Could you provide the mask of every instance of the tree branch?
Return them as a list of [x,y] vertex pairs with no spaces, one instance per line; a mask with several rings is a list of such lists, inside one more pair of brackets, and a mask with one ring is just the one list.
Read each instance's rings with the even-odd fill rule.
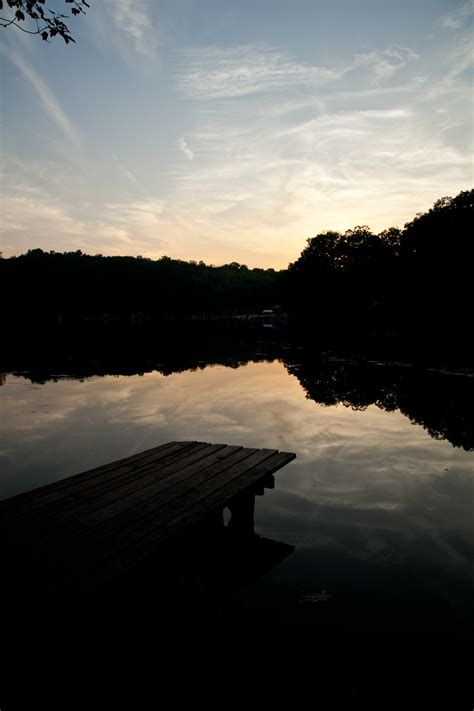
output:
[[[57,35],[61,36],[66,44],[75,41],[71,35],[68,27],[64,20],[69,20],[70,16],[45,6],[48,0],[7,0],[7,6],[13,10],[14,14],[12,18],[0,17],[0,26],[4,28],[13,26],[30,35],[40,35],[45,42]],[[70,7],[73,17],[82,14],[86,14],[84,7],[91,7],[86,0],[64,0]],[[36,30],[26,29],[21,23],[32,21],[36,26]],[[0,11],[4,10],[4,1],[0,0]],[[44,27],[40,27],[41,22],[45,23]],[[48,17],[45,13],[50,13]]]
[[13,19],[9,21],[6,18],[0,17],[0,21],[7,23],[5,24],[0,24],[0,28],[1,27],[5,28],[13,24],[17,28],[26,33],[35,35],[40,33],[48,29],[47,25],[41,29],[39,28],[35,31],[31,31],[26,29],[20,25]]

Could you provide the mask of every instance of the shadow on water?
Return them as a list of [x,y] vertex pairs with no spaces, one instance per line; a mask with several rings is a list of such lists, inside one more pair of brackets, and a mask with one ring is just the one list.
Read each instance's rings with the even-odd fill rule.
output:
[[[255,531],[254,513],[256,496],[264,496],[264,489],[273,489],[275,485],[274,476],[268,476],[263,482],[234,498],[224,509],[210,516],[198,527],[194,528],[192,534],[160,550],[159,556],[151,559],[124,582],[122,592],[128,600],[139,592],[142,601],[146,598],[158,612],[157,620],[168,625],[171,619],[175,625],[192,624],[204,615],[208,624],[227,619],[226,601],[231,593],[247,585],[266,573],[294,552],[293,546],[258,535]],[[109,598],[106,589],[102,596]]]
[[[46,558],[40,538],[48,535],[46,522],[39,526],[35,545],[15,530],[15,522],[9,524],[8,500],[0,515],[5,516],[5,526],[0,527],[4,566],[9,573],[3,587],[3,599],[13,613],[21,611],[23,623],[34,624],[39,607],[51,628],[61,624],[62,615],[73,607],[85,623],[91,617],[103,619],[120,614],[123,624],[127,623],[126,609],[134,612],[128,623],[143,610],[148,610],[148,624],[158,627],[190,625],[204,615],[208,623],[217,622],[226,614],[224,608],[228,595],[263,575],[294,552],[293,546],[258,535],[255,531],[255,498],[264,495],[266,489],[275,489],[274,475],[268,475],[257,484],[243,491],[227,502],[225,508],[210,513],[200,524],[193,526],[192,530],[161,544],[156,553],[140,563],[129,573],[89,589],[83,586],[80,577],[63,574],[60,561],[56,562],[56,548],[67,540],[71,561],[78,554],[77,537],[66,531],[61,541],[49,540],[49,552]],[[18,619],[14,613],[12,630],[6,620],[4,631],[16,635]],[[27,520],[34,525],[34,514]],[[30,606],[33,595],[36,605]]]
[[[33,699],[48,708],[91,708],[88,699],[82,700],[81,691],[94,695],[103,690],[103,679],[93,683],[89,676],[91,665],[99,664],[104,672],[108,663],[120,665],[126,658],[128,667],[122,671],[127,679],[134,670],[134,661],[143,656],[158,663],[159,698],[173,692],[173,698],[188,698],[189,684],[193,690],[189,698],[196,696],[195,683],[201,684],[212,671],[212,687],[216,686],[220,660],[227,666],[239,650],[230,647],[221,658],[222,632],[231,633],[234,645],[243,621],[232,616],[226,608],[227,596],[261,576],[294,553],[294,547],[256,534],[254,520],[255,498],[275,486],[274,476],[269,475],[259,483],[230,500],[224,510],[217,511],[193,529],[192,533],[165,545],[129,574],[109,582],[89,593],[67,587],[53,593],[44,591],[41,581],[52,572],[47,569],[25,571],[20,556],[16,564],[19,573],[4,581],[3,605],[10,611],[2,626],[3,668],[0,695],[3,710],[29,708]],[[86,659],[88,672],[78,692],[65,704],[59,681],[44,683],[51,673],[68,676],[72,664],[82,666]],[[107,698],[114,697],[123,684],[115,675]],[[250,627],[248,623],[241,640],[248,640]],[[20,653],[22,658],[21,671],[14,662]],[[134,703],[143,688],[141,683],[134,693]],[[183,679],[183,664],[190,664]]]

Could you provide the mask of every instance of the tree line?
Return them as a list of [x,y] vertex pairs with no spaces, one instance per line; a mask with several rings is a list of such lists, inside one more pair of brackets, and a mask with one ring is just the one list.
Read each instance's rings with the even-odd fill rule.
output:
[[63,253],[33,249],[22,255],[2,260],[0,264],[4,293],[9,305],[7,317],[15,322],[40,321],[54,323],[91,320],[120,321],[143,321],[215,314],[225,315],[258,311],[274,301],[279,293],[279,273],[272,269],[252,269],[235,262],[217,267],[198,262],[177,260],[164,256],[157,260],[139,257],[88,255],[78,251]]
[[429,344],[462,347],[469,344],[472,299],[471,275],[474,239],[472,235],[474,194],[473,190],[439,199],[428,212],[419,214],[401,229],[391,227],[376,235],[366,226],[357,226],[343,233],[327,231],[310,238],[298,259],[283,270],[250,268],[235,262],[220,266],[163,257],[157,260],[138,257],[111,257],[83,254],[80,250],[63,253],[33,249],[22,255],[0,260],[0,271],[6,309],[3,318],[4,326],[15,328],[32,324],[65,324],[99,320],[111,322],[160,321],[209,315],[250,314],[279,303],[290,313],[290,325],[310,337],[331,343],[376,339],[392,342],[412,340]]
[[469,328],[472,316],[472,273],[474,238],[472,230],[474,209],[474,190],[461,192],[455,197],[444,197],[438,200],[428,212],[419,214],[402,229],[390,228],[374,235],[367,226],[358,226],[342,234],[338,232],[324,232],[309,239],[298,260],[290,264],[285,276],[285,289],[301,323],[326,338],[384,339],[390,342],[409,341],[429,344],[436,348],[467,347],[470,342]]

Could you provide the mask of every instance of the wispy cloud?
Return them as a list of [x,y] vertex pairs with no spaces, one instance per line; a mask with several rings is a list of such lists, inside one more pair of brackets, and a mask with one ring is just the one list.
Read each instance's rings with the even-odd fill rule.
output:
[[123,166],[119,166],[119,168],[120,172],[132,182],[137,185],[139,185],[139,182],[135,176],[127,169]]
[[16,49],[10,47],[7,55],[10,60],[21,72],[30,84],[35,92],[41,103],[45,112],[51,120],[62,132],[64,136],[68,141],[77,151],[82,153],[82,148],[80,139],[77,131],[73,123],[62,108],[59,102],[52,91],[47,85],[45,81],[36,73],[32,67],[27,64]]
[[160,217],[163,210],[162,202],[152,199],[135,200],[129,199],[121,203],[107,203],[103,205],[76,205],[60,199],[49,190],[26,183],[12,183],[9,192],[2,195],[2,223],[0,229],[3,250],[7,256],[20,253],[32,247],[39,247],[46,250],[68,251],[78,249],[91,253],[117,254],[130,253],[157,256],[160,252]]
[[123,37],[132,42],[135,52],[146,57],[152,57],[155,53],[158,45],[157,32],[153,22],[151,7],[149,0],[141,0],[139,3],[134,0],[107,0],[109,7],[112,11],[113,19],[116,27]]
[[137,227],[155,229],[164,210],[164,201],[154,198],[128,200],[123,203],[106,203],[105,208],[108,221],[132,229]]
[[33,186],[15,185],[15,194],[3,194],[2,199],[2,224],[0,230],[4,250],[8,254],[20,253],[33,246],[45,249],[73,249],[81,248],[87,232],[84,222],[75,218],[68,213],[68,209],[50,196]]
[[397,45],[392,45],[383,50],[375,50],[367,53],[355,54],[354,63],[349,69],[349,71],[357,69],[362,67],[369,70],[369,80],[376,84],[385,82],[392,78],[396,73],[410,62],[417,59],[419,54],[408,48],[401,47]]
[[456,30],[464,27],[474,14],[474,0],[469,0],[463,3],[450,13],[443,15],[441,19],[441,25],[445,28],[451,30]]
[[425,92],[420,95],[419,100],[437,101],[439,105],[438,110],[450,115],[464,116],[470,119],[472,125],[472,103],[471,99],[472,87],[472,71],[474,60],[471,35],[464,33],[458,38],[455,48],[446,54],[443,74],[434,81],[428,83]]
[[116,163],[119,173],[123,176],[129,181],[139,188],[140,192],[144,195],[148,195],[148,192],[139,180],[119,159],[116,154],[112,153],[112,157]]
[[373,83],[381,83],[388,80],[399,70],[419,56],[412,50],[394,44],[384,49],[355,55],[351,63],[342,67],[324,67],[298,62],[294,57],[277,49],[254,45],[245,45],[232,48],[206,47],[187,50],[184,54],[185,61],[181,66],[177,76],[179,88],[189,97],[211,99],[244,97],[252,94],[273,92],[282,93],[303,88],[313,90],[339,81],[348,73],[362,68],[366,72]]
[[[343,66],[323,68],[305,64],[273,49],[251,46],[226,49],[214,47],[188,51],[177,75],[178,86],[191,103],[195,124],[187,139],[200,159],[191,168],[182,162],[174,171],[174,199],[183,220],[195,225],[195,235],[205,226],[207,235],[217,237],[224,229],[228,243],[249,254],[252,247],[245,235],[267,246],[266,264],[283,262],[281,255],[298,236],[307,236],[319,229],[345,229],[356,224],[369,224],[378,231],[392,224],[401,225],[420,209],[428,208],[438,195],[462,189],[469,170],[469,159],[447,136],[448,121],[433,118],[445,104],[440,94],[427,112],[424,102],[437,82],[417,73],[419,54],[410,48],[393,44],[356,55]],[[460,56],[447,69],[448,74],[462,62]]]
[[178,142],[178,146],[179,148],[182,152],[189,160],[193,160],[194,156],[194,153],[189,147],[184,136],[183,136],[179,138]]
[[194,49],[184,52],[185,61],[177,75],[179,88],[188,96],[200,98],[237,97],[263,92],[276,91],[283,92],[289,88],[305,85],[314,86],[337,79],[341,75],[339,71],[297,62],[287,54],[272,49],[251,45],[228,48],[215,47]]
[[[72,165],[49,161],[33,166],[13,166],[17,175],[30,176],[29,184],[20,180],[8,196],[8,218],[4,251],[31,247],[31,237],[45,249],[79,249],[107,254],[129,253],[157,257],[164,253],[174,257],[220,263],[233,259],[253,265],[282,267],[298,255],[307,237],[323,229],[343,229],[367,222],[375,231],[407,221],[417,212],[428,208],[439,195],[454,194],[468,186],[472,175],[467,135],[468,66],[473,57],[465,33],[443,33],[447,48],[427,56],[422,42],[419,51],[394,44],[382,48],[355,42],[356,52],[340,61],[302,59],[295,47],[293,53],[262,44],[176,49],[179,63],[171,78],[177,82],[171,88],[156,72],[156,63],[142,59],[156,51],[156,41],[147,40],[152,27],[151,2],[108,1],[96,11],[109,14],[107,29],[109,43],[123,53],[130,77],[153,71],[153,81],[145,85],[151,96],[143,110],[156,112],[156,132],[139,133],[131,126],[128,141],[122,129],[118,141],[100,141],[100,154],[82,186]],[[79,134],[45,81],[23,63],[19,70],[32,85],[63,144],[80,146]],[[170,102],[162,113],[162,98]],[[134,98],[135,84],[126,96]]]

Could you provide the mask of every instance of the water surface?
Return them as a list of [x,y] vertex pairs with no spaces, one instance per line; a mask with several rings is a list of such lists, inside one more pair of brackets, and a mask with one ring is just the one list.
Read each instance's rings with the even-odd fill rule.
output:
[[[157,369],[138,375],[108,375],[74,379],[58,376],[53,379],[7,373],[0,391],[2,420],[0,497],[6,497],[172,440],[197,440],[294,451],[298,458],[276,474],[276,488],[256,500],[255,525],[258,534],[293,545],[294,553],[256,581],[233,594],[227,604],[241,610],[257,610],[290,620],[321,623],[394,622],[472,625],[474,526],[472,514],[474,463],[463,403],[456,405],[456,387],[446,386],[447,374],[430,373],[428,384],[415,393],[401,367],[392,366],[377,386],[377,377],[354,377],[354,366],[342,361],[312,369],[294,360],[252,361],[238,367],[211,365],[165,375]],[[367,383],[377,391],[367,395]]]

